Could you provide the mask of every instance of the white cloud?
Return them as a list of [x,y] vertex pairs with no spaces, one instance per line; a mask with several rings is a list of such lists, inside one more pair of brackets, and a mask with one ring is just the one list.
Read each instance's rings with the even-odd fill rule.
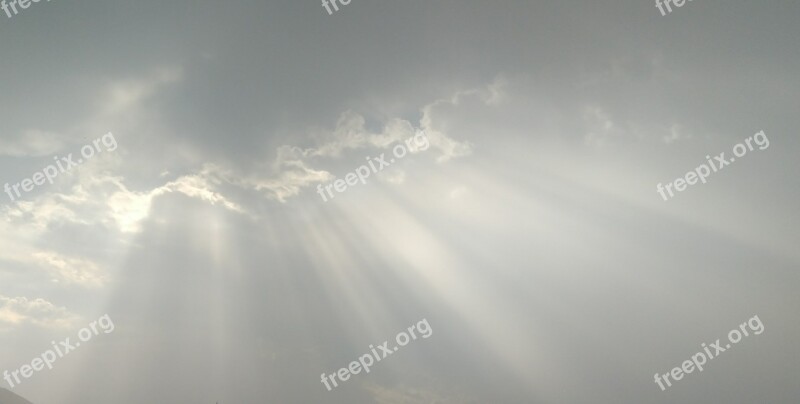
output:
[[51,274],[53,282],[60,283],[64,283],[68,285],[78,285],[83,287],[94,288],[103,286],[108,280],[107,274],[96,264],[86,259],[74,258],[69,257],[53,252],[35,252],[32,257],[44,270]]
[[[271,168],[272,172],[255,179],[251,178],[238,181],[239,185],[253,186],[260,191],[267,191],[268,198],[283,202],[299,193],[304,188],[315,184],[333,180],[334,176],[325,169],[313,168],[322,164],[320,158],[339,159],[345,151],[366,149],[385,150],[396,144],[423,132],[430,143],[430,149],[439,151],[438,162],[444,162],[454,158],[471,155],[473,146],[468,142],[462,142],[452,139],[438,124],[436,108],[441,105],[458,105],[463,97],[477,95],[485,105],[492,105],[500,102],[503,98],[504,81],[499,80],[483,90],[471,90],[458,93],[449,99],[438,100],[422,108],[422,118],[419,126],[413,125],[410,121],[397,118],[388,120],[381,132],[371,132],[366,127],[366,119],[361,115],[353,111],[346,111],[340,116],[334,129],[315,137],[316,147],[307,148],[285,145],[278,148],[276,158]],[[400,172],[386,178],[389,182],[400,183],[404,182],[404,174]],[[412,153],[420,151],[412,145]]]
[[25,297],[16,297],[12,298],[0,295],[0,330],[7,329],[29,324],[47,328],[63,328],[70,327],[79,317],[71,313],[65,307],[59,307],[48,301],[40,298],[34,299],[29,299]]

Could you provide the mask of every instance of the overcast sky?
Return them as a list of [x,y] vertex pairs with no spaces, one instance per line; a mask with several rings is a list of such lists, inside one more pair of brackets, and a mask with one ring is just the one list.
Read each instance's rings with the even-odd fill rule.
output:
[[[36,404],[232,403],[715,403],[797,403],[800,366],[799,273],[800,36],[800,3],[793,1],[694,0],[662,17],[652,0],[581,1],[463,0],[355,0],[330,15],[318,0],[54,1],[33,3],[9,19],[0,11],[0,186],[16,184],[110,132],[116,143],[68,171],[13,200],[0,193],[0,372],[16,370],[107,313],[115,326],[12,389]],[[662,392],[654,382],[654,372],[664,374],[757,314],[765,328]],[[425,318],[433,331],[329,392],[320,380]],[[664,202],[655,185],[672,181],[762,130],[770,142]],[[419,133],[426,135],[428,149],[416,148],[367,180],[325,202],[316,191]]]

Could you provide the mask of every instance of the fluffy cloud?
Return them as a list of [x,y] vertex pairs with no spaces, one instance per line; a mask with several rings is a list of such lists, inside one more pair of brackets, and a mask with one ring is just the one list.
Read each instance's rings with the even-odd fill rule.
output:
[[68,285],[78,285],[90,288],[102,287],[108,280],[107,274],[98,265],[91,261],[84,259],[68,257],[54,252],[38,252],[33,254],[33,259],[43,267],[52,277],[52,281],[59,283],[63,282]]
[[48,301],[40,298],[34,299],[29,299],[25,297],[14,297],[12,298],[0,295],[0,330],[21,326],[26,324],[30,324],[47,328],[64,328],[70,326],[79,318],[63,307],[59,307]]

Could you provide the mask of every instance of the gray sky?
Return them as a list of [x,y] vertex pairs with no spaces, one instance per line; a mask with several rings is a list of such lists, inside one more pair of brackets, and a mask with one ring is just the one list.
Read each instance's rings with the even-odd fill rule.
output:
[[[330,16],[318,1],[55,1],[36,3],[9,19],[0,11],[0,185],[17,183],[111,131],[117,145],[13,201],[0,193],[0,371],[13,371],[107,313],[116,325],[12,390],[37,404],[159,403],[552,403],[795,402],[800,397],[795,376],[800,369],[798,299],[798,110],[800,106],[800,4],[793,1],[695,0],[663,17],[652,1],[353,1]],[[751,336],[662,392],[652,374],[664,374],[756,314],[763,321],[765,333]],[[329,392],[319,380],[425,318],[433,331]],[[656,191],[656,184],[670,182],[763,129],[770,142],[665,202]],[[325,203],[316,190],[421,132],[431,146],[414,152]]]

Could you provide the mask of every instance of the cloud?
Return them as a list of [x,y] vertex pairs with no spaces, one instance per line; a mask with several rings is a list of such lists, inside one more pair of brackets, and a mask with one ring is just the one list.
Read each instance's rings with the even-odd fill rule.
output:
[[138,231],[140,222],[147,217],[154,198],[169,193],[179,193],[208,202],[213,205],[220,205],[232,211],[243,212],[242,208],[212,189],[220,182],[214,168],[204,168],[201,172],[180,177],[150,190],[140,191],[132,191],[125,184],[124,177],[98,173],[85,173],[67,191],[46,193],[30,201],[22,201],[4,210],[5,217],[18,223],[29,223],[42,231],[55,224],[101,225],[111,228],[115,228],[124,234]]
[[21,135],[14,139],[8,139],[0,138],[0,156],[21,157],[39,157],[53,154],[61,149],[65,144],[63,135],[36,129],[30,129],[24,131]]
[[616,122],[607,110],[598,106],[585,107],[582,116],[585,130],[584,143],[591,146],[603,146],[610,142],[623,140],[638,141],[646,140],[659,141],[668,144],[692,138],[692,134],[680,124],[674,123],[667,127],[653,124],[646,124],[630,121]]
[[[220,204],[231,210],[244,213],[244,208],[225,197],[221,188],[226,185],[263,194],[267,199],[283,203],[300,194],[304,188],[331,181],[336,177],[330,172],[333,161],[343,159],[345,151],[362,150],[367,154],[388,149],[423,131],[430,142],[430,149],[439,150],[437,161],[442,162],[471,154],[473,146],[468,142],[457,141],[437,127],[436,106],[446,104],[458,105],[462,97],[480,94],[483,103],[487,105],[498,102],[501,97],[502,85],[497,82],[480,91],[465,91],[445,100],[438,100],[422,108],[422,121],[416,126],[407,120],[395,118],[386,121],[381,131],[367,130],[365,117],[351,110],[343,112],[332,130],[317,132],[306,137],[315,145],[305,148],[293,145],[281,145],[276,150],[276,156],[270,164],[257,165],[249,172],[241,172],[217,163],[206,163],[198,172],[183,177],[145,195],[120,195],[117,199],[121,205],[139,206],[129,211],[140,212],[136,217],[140,217],[152,197],[167,192],[181,192],[189,196],[197,197],[213,204]],[[387,178],[394,183],[403,183],[403,173]],[[125,214],[116,216],[123,222],[136,222]],[[412,144],[410,152],[415,153],[421,151]]]
[[[365,117],[351,110],[343,112],[337,121],[335,128],[312,137],[316,144],[309,148],[287,145],[280,146],[277,150],[277,156],[271,167],[271,174],[260,178],[250,178],[237,182],[241,185],[251,186],[260,191],[265,191],[268,198],[282,202],[286,202],[288,198],[299,194],[304,188],[332,180],[336,177],[326,169],[317,166],[329,165],[330,161],[340,159],[347,150],[364,150],[367,154],[387,149],[412,137],[421,132],[429,139],[430,149],[439,151],[438,162],[445,162],[454,158],[467,156],[472,153],[473,145],[469,142],[455,140],[448,135],[437,118],[437,107],[444,105],[457,106],[464,97],[478,95],[485,105],[494,105],[502,99],[502,91],[505,81],[498,80],[485,89],[460,92],[450,98],[438,100],[421,108],[422,117],[418,126],[409,121],[398,118],[388,119],[380,132],[367,130]],[[393,183],[402,183],[404,179],[403,172],[386,179]],[[413,144],[410,151],[414,153],[419,151]]]
[[322,182],[326,182],[331,180],[335,177],[326,171],[322,170],[316,170],[309,167],[307,163],[300,159],[285,156],[280,158],[276,162],[276,166],[279,172],[277,177],[262,179],[256,179],[249,182],[257,191],[266,191],[268,196],[281,202],[285,202],[290,197],[298,195],[302,189],[310,185]]
[[17,327],[28,324],[46,328],[68,328],[79,318],[63,307],[59,307],[48,301],[40,298],[31,300],[25,297],[16,297],[12,298],[0,295],[0,330]]
[[37,252],[31,257],[52,276],[52,280],[57,283],[64,283],[68,285],[77,285],[89,288],[97,288],[103,286],[108,280],[108,276],[98,265],[91,261],[84,259],[68,257],[54,252]]

